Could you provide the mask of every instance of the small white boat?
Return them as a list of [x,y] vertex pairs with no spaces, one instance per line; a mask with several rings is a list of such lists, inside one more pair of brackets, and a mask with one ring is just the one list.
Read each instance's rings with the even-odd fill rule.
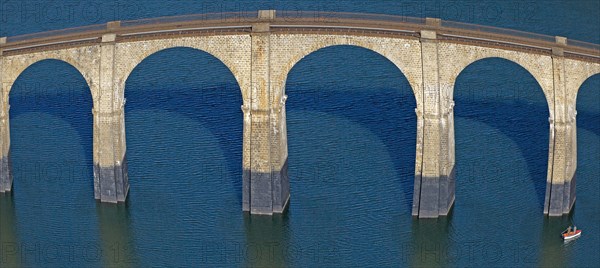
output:
[[577,238],[577,237],[581,236],[582,231],[577,229],[576,225],[573,229],[570,225],[566,230],[561,233],[562,236],[565,241]]

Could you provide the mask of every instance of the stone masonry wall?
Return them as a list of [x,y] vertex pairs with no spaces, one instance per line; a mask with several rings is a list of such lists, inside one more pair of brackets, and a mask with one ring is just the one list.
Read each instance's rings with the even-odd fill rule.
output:
[[[1,84],[0,119],[0,146],[2,165],[8,163],[10,149],[9,110],[9,93],[14,82],[23,71],[36,62],[47,59],[56,59],[69,63],[79,71],[90,87],[94,103],[94,163],[111,169],[115,180],[127,184],[127,173],[124,115],[124,92],[127,79],[136,66],[153,53],[173,47],[187,47],[205,51],[223,62],[233,74],[240,87],[243,100],[241,105],[244,115],[243,148],[244,192],[250,193],[252,187],[259,189],[263,183],[252,185],[251,177],[264,179],[273,195],[271,209],[277,213],[289,192],[277,182],[287,183],[287,134],[285,110],[285,84],[290,71],[302,58],[322,48],[338,45],[348,45],[362,47],[378,53],[394,63],[407,79],[415,95],[418,121],[415,167],[415,174],[431,177],[452,176],[454,164],[454,139],[453,98],[456,79],[467,66],[481,59],[495,57],[509,60],[526,69],[538,82],[548,102],[550,147],[549,154],[548,183],[561,185],[569,182],[576,169],[576,104],[577,92],[586,79],[600,72],[600,65],[562,57],[452,43],[436,40],[434,32],[425,33],[433,37],[431,42],[408,37],[386,37],[328,34],[295,34],[270,32],[268,22],[256,24],[252,34],[203,36],[124,42],[120,43],[115,35],[104,35],[103,44],[9,56],[0,54],[0,80]],[[250,210],[251,197],[243,195],[244,210]],[[574,182],[572,183],[572,195],[565,195],[566,202],[574,201]],[[8,178],[10,171],[2,167],[1,177]],[[127,191],[121,188],[121,196],[116,198],[122,202]],[[95,187],[99,187],[101,181],[95,181]]]

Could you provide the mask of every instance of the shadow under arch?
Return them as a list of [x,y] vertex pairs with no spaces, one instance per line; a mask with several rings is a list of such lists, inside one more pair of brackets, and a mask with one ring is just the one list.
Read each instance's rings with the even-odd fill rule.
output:
[[[572,212],[573,217],[578,219],[577,222],[584,221],[579,219],[587,216],[596,215],[600,207],[597,201],[600,197],[598,190],[600,187],[600,182],[597,178],[600,173],[600,165],[598,162],[600,155],[600,74],[595,74],[586,80],[581,86],[577,96],[576,106],[577,114],[576,122],[577,124],[577,167],[576,171],[577,183],[577,201],[580,205],[578,207],[579,214]],[[596,228],[600,228],[599,221],[589,221],[589,224],[594,224]],[[600,237],[595,237],[596,242]],[[587,228],[594,228],[590,226]]]
[[[386,156],[391,158],[396,176],[394,180],[399,182],[404,196],[400,198],[406,201],[406,211],[410,213],[414,179],[414,168],[416,149],[416,117],[415,113],[416,101],[411,85],[397,65],[378,52],[361,46],[344,44],[327,46],[317,49],[298,61],[289,71],[285,87],[289,95],[287,107],[289,152],[291,178],[295,173],[306,171],[296,170],[293,158],[302,157],[294,152],[297,142],[294,137],[296,123],[303,123],[293,118],[296,111],[318,112],[341,118],[367,130],[383,142]],[[314,169],[321,169],[319,176],[335,175],[346,163],[336,163],[330,159],[326,159],[325,165],[334,164],[327,167],[307,167]],[[367,112],[357,112],[357,108],[367,110]],[[324,129],[318,131],[328,131],[332,129]],[[333,74],[337,77],[327,77]],[[302,120],[300,115],[297,119]]]
[[[598,106],[598,96],[600,96],[600,91],[598,87],[600,79],[600,73],[588,77],[582,84],[577,93],[576,105],[577,115],[577,128],[585,129],[594,133],[600,137],[600,124],[587,123],[589,122],[593,122],[598,120],[599,115],[597,110]],[[596,88],[596,92],[592,91]]]
[[[239,108],[242,103],[241,91],[233,74],[219,59],[207,52],[195,48],[185,47],[174,47],[161,50],[150,55],[137,65],[129,75],[125,85],[125,95],[129,100],[125,108],[126,116],[130,111],[145,109],[154,109],[163,110],[184,115],[202,123],[218,138],[220,148],[224,149],[227,160],[227,167],[218,167],[228,169],[231,174],[240,174],[239,178],[230,182],[239,187],[241,203],[241,164],[242,142],[241,144],[243,119]],[[210,67],[211,72],[202,77],[198,76],[198,69],[190,63],[204,63]],[[229,107],[223,117],[215,116],[215,110],[221,107]],[[231,120],[239,123],[234,125],[222,124],[227,117],[240,120]],[[144,92],[129,92],[132,87],[138,89],[143,87]],[[146,72],[151,72],[150,77],[141,75]],[[209,67],[200,68],[207,72]],[[175,63],[174,59],[181,59]],[[161,74],[157,76],[153,76],[157,73]],[[202,104],[206,107],[198,107]],[[128,135],[127,140],[132,139]]]
[[[35,244],[40,248],[56,250],[57,255],[38,257],[23,249],[25,266],[45,266],[51,261],[58,262],[68,258],[72,258],[73,265],[81,266],[88,262],[82,254],[70,257],[66,251],[58,250],[62,246],[83,247],[84,243],[94,243],[97,238],[95,218],[83,216],[85,212],[94,209],[93,166],[93,122],[92,113],[93,101],[89,85],[79,70],[66,61],[49,59],[33,63],[18,76],[10,93],[11,109],[11,153],[15,183],[14,198],[17,234],[23,247]],[[87,241],[77,241],[75,237],[88,237]]]
[[[127,101],[125,113],[130,181],[134,190],[128,201],[128,207],[135,231],[136,254],[145,265],[182,265],[205,257],[198,253],[198,246],[228,238],[227,229],[237,227],[235,219],[241,217],[240,211],[242,200],[242,137],[243,121],[241,108],[242,99],[237,82],[230,71],[215,57],[198,49],[178,47],[164,50],[147,58],[133,70],[126,83],[125,94]],[[155,255],[156,245],[150,243],[156,239],[156,229],[161,230],[161,237],[168,237],[160,247],[163,256]]]
[[[70,166],[71,163],[64,163],[67,169],[67,176],[84,176],[93,182],[93,119],[92,115],[93,101],[92,94],[88,81],[75,65],[60,59],[44,59],[31,64],[22,71],[11,86],[9,94],[9,102],[12,103],[10,112],[11,124],[11,137],[18,135],[14,119],[31,112],[39,112],[64,121],[76,131],[84,151],[84,166]],[[19,139],[11,139],[11,153],[14,174],[20,174],[19,169],[21,165],[18,161],[14,161],[20,144],[14,143]],[[58,78],[51,75],[58,73]],[[49,122],[38,122],[42,124]]]
[[340,44],[320,49],[303,58],[291,70],[285,86],[288,96],[286,106],[290,184],[292,196],[289,206],[290,244],[299,249],[319,249],[291,260],[289,265],[328,266],[390,266],[397,265],[400,247],[398,246],[407,236],[398,234],[398,229],[405,230],[410,227],[416,146],[416,100],[407,80],[394,64],[377,53],[365,48]]
[[[544,93],[535,77],[525,68],[513,61],[498,57],[490,57],[477,60],[470,64],[459,73],[454,84],[455,117],[463,117],[478,121],[495,128],[512,140],[517,145],[521,155],[525,158],[527,166],[527,173],[523,177],[529,177],[535,188],[539,206],[543,208],[544,204],[548,160],[549,134],[548,119],[549,115],[548,104]],[[455,124],[456,152],[456,167],[465,166],[458,159],[468,156],[461,155],[460,140],[465,139],[461,133],[466,126],[461,126],[459,122]],[[479,151],[493,149],[493,145],[487,149],[484,144]],[[486,167],[470,167],[471,174],[476,169]],[[507,79],[488,80],[492,78],[497,78],[501,76]],[[484,86],[490,86],[494,89],[480,89]],[[514,78],[521,78],[525,81],[509,80]],[[463,90],[462,86],[468,86],[467,91]],[[505,89],[511,85],[511,89]],[[505,160],[511,162],[510,158]]]

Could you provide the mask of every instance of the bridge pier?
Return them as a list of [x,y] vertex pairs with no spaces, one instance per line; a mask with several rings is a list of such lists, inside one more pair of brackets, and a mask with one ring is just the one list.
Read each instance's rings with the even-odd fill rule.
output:
[[283,213],[288,205],[290,196],[288,170],[286,123],[285,120],[285,107],[272,109],[267,111],[244,109],[245,118],[251,118],[249,123],[246,119],[243,127],[251,129],[248,137],[244,139],[244,152],[249,146],[250,159],[249,166],[244,166],[243,181],[243,210],[255,214],[263,214],[270,215],[274,213]]
[[259,18],[263,21],[253,25],[251,37],[252,54],[251,73],[252,82],[250,102],[241,107],[244,112],[244,138],[243,145],[244,149],[243,174],[243,210],[255,214],[263,214],[270,215],[284,212],[288,204],[290,196],[288,171],[287,130],[286,125],[285,104],[286,96],[281,95],[283,84],[271,81],[270,28],[268,21],[274,18],[274,11],[259,11]]
[[10,157],[10,137],[9,114],[9,106],[7,101],[4,98],[1,102],[0,111],[0,193],[9,192],[12,190],[12,185],[13,181],[11,160]]
[[124,85],[115,81],[115,72],[114,68],[115,52],[115,34],[107,34],[102,37],[100,65],[100,80],[99,85],[92,84],[91,87],[95,87],[98,95],[94,103],[94,179],[95,199],[105,202],[114,203],[125,201],[129,190],[129,185],[127,167],[124,110],[125,100],[121,98]]
[[[554,99],[555,103],[554,112],[554,118],[550,117],[549,164],[545,199],[544,210],[544,214],[551,216],[561,216],[570,212],[575,202],[576,196],[577,143],[576,111],[575,107],[575,103],[569,103],[569,90],[566,85],[565,61],[563,53],[563,49],[559,47],[553,49],[552,61],[553,65],[554,89]],[[560,45],[566,45],[566,39],[557,37],[557,43]],[[571,92],[576,90],[570,89]]]
[[125,201],[128,193],[129,187],[127,167],[125,136],[124,111],[123,107],[111,112],[105,113],[94,111],[94,176],[95,198],[103,202],[116,203]]
[[[12,167],[10,157],[10,133],[9,114],[10,106],[8,100],[9,85],[3,81],[4,65],[4,61],[2,55],[2,50],[0,47],[0,121],[0,193],[9,192],[12,190],[12,184],[13,180],[12,173]],[[6,39],[6,38],[0,38],[0,44],[4,44]]]
[[434,218],[448,214],[453,205],[455,196],[454,159],[454,135],[453,102],[447,96],[447,88],[440,88],[439,76],[438,45],[435,31],[423,30],[421,34],[421,43],[423,74],[423,111],[417,110],[418,128],[416,165],[414,187],[412,215],[421,218]]

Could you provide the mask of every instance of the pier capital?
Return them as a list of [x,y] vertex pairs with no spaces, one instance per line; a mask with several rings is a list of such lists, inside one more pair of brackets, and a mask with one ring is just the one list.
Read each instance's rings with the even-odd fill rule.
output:
[[112,110],[104,110],[100,109],[92,108],[92,114],[96,116],[103,117],[112,117],[116,116],[121,115],[124,113],[124,107],[126,102],[126,98],[124,100],[113,107],[112,106]]
[[250,113],[250,109],[251,109],[250,105],[244,104],[245,105],[241,105],[241,109],[244,114],[246,115]]
[[6,119],[9,115],[10,105],[5,102],[2,109],[0,109],[0,119],[2,120]]
[[453,109],[455,105],[455,102],[454,101],[450,101],[448,106],[444,111],[443,115],[446,116],[452,113],[453,113]]
[[417,118],[421,118],[423,117],[423,113],[421,109],[420,111],[418,108],[414,108],[416,109],[414,110],[417,117]]
[[279,103],[279,105],[275,108],[277,109],[275,109],[277,113],[280,113],[283,108],[283,106],[284,108],[288,97],[287,95],[283,95],[280,100]]

